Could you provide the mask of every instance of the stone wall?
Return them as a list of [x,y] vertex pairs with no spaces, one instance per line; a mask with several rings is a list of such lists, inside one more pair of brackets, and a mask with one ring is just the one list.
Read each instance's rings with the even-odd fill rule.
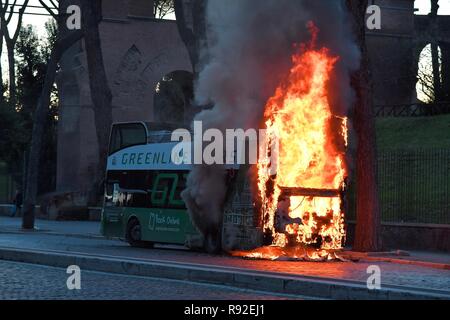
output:
[[[399,249],[410,250],[433,250],[446,252],[450,252],[450,225],[419,224],[396,223],[382,223],[382,240],[383,250],[395,250]],[[353,245],[354,237],[355,226],[354,222],[350,222],[348,228],[346,245]]]
[[370,31],[367,38],[367,42],[371,63],[374,88],[374,105],[382,105],[408,104],[416,101],[416,95],[415,91],[416,79],[415,68],[413,59],[414,53],[414,0],[374,0],[373,3],[381,7],[382,17],[382,21],[381,30],[376,30]]

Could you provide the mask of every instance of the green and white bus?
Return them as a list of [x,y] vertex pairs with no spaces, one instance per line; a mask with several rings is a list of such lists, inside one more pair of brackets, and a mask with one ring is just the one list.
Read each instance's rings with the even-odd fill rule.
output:
[[186,178],[190,169],[189,165],[177,165],[171,162],[171,150],[177,143],[170,141],[172,131],[179,127],[166,124],[135,122],[137,123],[123,123],[113,124],[111,132],[105,184],[105,196],[102,214],[101,231],[104,236],[125,239],[131,246],[151,246],[156,243],[183,245],[190,247],[201,247],[203,240],[191,221],[185,205],[180,196],[181,191],[185,188]]

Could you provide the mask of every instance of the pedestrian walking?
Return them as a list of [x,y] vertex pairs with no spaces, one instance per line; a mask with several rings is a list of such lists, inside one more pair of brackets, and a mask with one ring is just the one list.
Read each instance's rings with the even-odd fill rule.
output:
[[14,199],[15,210],[13,212],[12,217],[16,216],[20,216],[23,202],[23,195],[21,190],[17,188],[16,193]]

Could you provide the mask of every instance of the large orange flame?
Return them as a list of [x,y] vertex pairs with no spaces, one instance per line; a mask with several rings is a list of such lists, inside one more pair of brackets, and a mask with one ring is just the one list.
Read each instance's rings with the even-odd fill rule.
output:
[[[292,238],[299,244],[320,246],[321,256],[329,250],[342,248],[345,234],[341,196],[310,196],[295,195],[282,200],[282,188],[299,188],[327,190],[339,190],[343,188],[346,175],[345,158],[345,151],[347,144],[347,119],[334,115],[329,92],[329,84],[339,58],[332,55],[327,48],[315,49],[317,30],[311,23],[312,41],[307,45],[301,45],[292,58],[293,66],[286,81],[276,89],[275,95],[268,100],[265,110],[265,123],[270,137],[278,137],[279,147],[277,171],[274,175],[270,167],[269,150],[266,150],[266,157],[260,160],[258,166],[258,187],[262,205],[261,209],[265,231],[272,234],[274,246],[285,247]],[[298,221],[284,226],[282,232],[276,226],[276,215],[283,205],[282,201],[286,201],[285,206],[290,218]]]

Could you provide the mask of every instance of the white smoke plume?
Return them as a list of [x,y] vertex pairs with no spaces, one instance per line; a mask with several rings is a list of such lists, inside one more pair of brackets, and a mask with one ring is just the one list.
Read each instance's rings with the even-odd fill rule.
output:
[[[212,103],[214,107],[198,114],[195,120],[202,121],[204,129],[216,128],[221,130],[239,128],[257,128],[261,122],[266,102],[283,79],[288,75],[291,65],[291,58],[296,49],[294,45],[309,42],[311,38],[307,25],[311,20],[319,29],[317,48],[327,46],[333,55],[340,56],[336,72],[336,79],[332,80],[330,87],[333,94],[331,98],[334,111],[337,115],[345,116],[352,103],[353,95],[350,85],[350,72],[359,66],[359,50],[353,40],[349,18],[346,11],[344,1],[338,0],[208,0],[207,19],[209,30],[209,61],[200,74],[196,88],[195,96],[199,105]],[[222,166],[196,166],[189,176],[186,189],[182,195],[186,202],[195,225],[205,235],[218,233],[223,217],[222,208],[227,189],[225,183],[225,171]]]

